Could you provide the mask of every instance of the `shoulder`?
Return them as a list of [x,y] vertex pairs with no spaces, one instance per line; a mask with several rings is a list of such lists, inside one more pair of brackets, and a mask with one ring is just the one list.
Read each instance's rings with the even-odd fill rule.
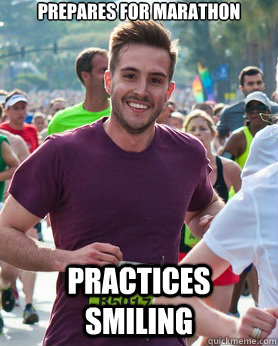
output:
[[24,124],[24,128],[28,129],[32,131],[36,131],[37,133],[37,128],[32,124]]
[[33,135],[37,136],[37,129],[34,125],[30,124],[24,124],[23,132],[25,132]]
[[[246,189],[250,188],[252,191],[258,189],[260,186],[264,188],[267,186],[271,186],[276,188],[277,190],[278,186],[278,162],[275,162],[262,169],[255,173],[250,175],[243,178],[243,188]],[[254,190],[254,186],[256,187]]]
[[224,115],[235,112],[244,112],[244,101],[240,101],[240,102],[230,105],[227,106],[223,109],[222,114]]
[[0,128],[5,129],[9,129],[10,127],[8,122],[7,121],[5,122],[0,124]]
[[192,150],[193,149],[200,150],[205,150],[203,145],[197,138],[190,134],[186,133],[173,129],[166,125],[162,125],[158,124],[156,125],[159,130],[159,134],[164,140],[164,138],[169,141],[171,141],[182,146],[190,146]]
[[245,137],[244,131],[244,127],[241,127],[237,129],[232,132],[231,139],[232,137],[236,138],[236,139]]
[[231,175],[236,174],[234,173],[240,174],[241,170],[240,166],[234,161],[223,157],[220,157],[220,159],[221,159],[224,171]]
[[52,119],[51,122],[56,121],[56,120],[64,117],[67,116],[74,114],[78,111],[82,111],[82,103],[80,103],[66,108],[56,113],[55,114]]
[[275,113],[278,111],[278,104],[272,101],[270,101],[272,112]]

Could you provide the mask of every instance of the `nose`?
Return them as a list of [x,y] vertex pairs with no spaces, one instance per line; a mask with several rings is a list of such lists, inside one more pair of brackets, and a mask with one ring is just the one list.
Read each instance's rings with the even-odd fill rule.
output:
[[148,88],[148,84],[146,79],[144,78],[139,78],[134,88],[134,93],[139,96],[142,97],[146,96]]
[[200,132],[199,129],[196,129],[194,135],[198,137],[200,136]]

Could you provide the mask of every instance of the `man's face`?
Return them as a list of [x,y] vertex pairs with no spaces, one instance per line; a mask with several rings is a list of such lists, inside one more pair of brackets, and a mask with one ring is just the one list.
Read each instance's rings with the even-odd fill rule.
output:
[[95,54],[92,59],[91,64],[92,67],[91,72],[88,73],[89,79],[89,83],[92,90],[96,89],[105,91],[104,84],[104,74],[108,67],[108,59],[105,55],[99,54]]
[[20,101],[15,104],[14,105],[7,108],[6,113],[8,115],[10,123],[18,126],[22,126],[23,125],[26,118],[27,110],[27,106],[26,102]]
[[164,103],[169,99],[174,88],[174,83],[169,81],[169,76],[170,58],[167,52],[163,49],[141,44],[130,44],[122,47],[113,76],[109,70],[105,74],[105,81],[106,89],[111,96],[112,108],[112,114],[117,120],[120,125],[129,133],[141,133],[154,123],[156,119],[162,111]]
[[243,93],[246,96],[252,92],[255,91],[261,91],[263,92],[265,90],[265,86],[262,75],[260,74],[255,74],[257,75],[247,76],[244,77],[243,86],[240,86],[240,89]]
[[263,125],[267,125],[267,122],[266,122],[261,118],[260,113],[266,114],[270,114],[270,110],[262,103],[258,101],[254,100],[248,103],[245,109],[245,113],[247,117],[247,118],[250,122],[251,125],[256,125],[260,126]]

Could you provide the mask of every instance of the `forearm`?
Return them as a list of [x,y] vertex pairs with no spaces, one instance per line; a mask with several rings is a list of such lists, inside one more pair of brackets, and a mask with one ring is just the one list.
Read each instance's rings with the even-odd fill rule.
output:
[[204,234],[207,229],[206,227],[204,228],[200,226],[200,219],[205,216],[210,215],[208,216],[214,217],[224,206],[225,205],[223,200],[219,197],[217,197],[214,201],[209,204],[208,207],[203,210],[199,213],[194,216],[187,224],[194,236],[198,237],[200,239],[202,238]]
[[1,260],[13,265],[21,269],[33,271],[64,271],[66,266],[69,265],[71,253],[70,251],[54,249],[46,246],[42,243],[28,236],[24,233],[15,229],[6,227],[1,227],[0,237],[1,236],[0,248]]
[[224,337],[233,338],[238,337],[239,329],[239,320],[211,308],[207,305],[200,299],[195,297],[193,298],[176,297],[170,298],[163,297],[159,297],[154,300],[154,304],[171,305],[176,305],[187,304],[191,306],[194,310],[195,314],[195,320],[196,334],[211,338]]
[[0,172],[0,181],[4,181],[9,180],[12,178],[13,174],[15,171],[17,167],[11,167],[13,168],[9,168],[4,171]]

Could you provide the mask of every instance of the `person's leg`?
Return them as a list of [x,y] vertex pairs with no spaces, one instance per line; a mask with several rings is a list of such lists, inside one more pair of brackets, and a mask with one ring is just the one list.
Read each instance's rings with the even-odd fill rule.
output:
[[257,271],[255,266],[253,265],[251,270],[247,275],[247,280],[249,288],[256,306],[257,306],[258,302],[258,293],[259,289],[258,280],[258,276]]
[[[37,313],[33,306],[33,296],[34,288],[36,277],[36,272],[26,271],[22,271],[21,274],[21,278],[23,286],[23,290],[25,297],[25,308],[23,314],[23,323],[28,324],[33,324],[39,321],[39,318]],[[37,230],[38,229],[34,228],[27,232],[27,235],[36,239],[38,238],[37,234]]]
[[[209,297],[205,298],[204,299],[205,303],[211,307],[220,311],[226,314],[229,310],[230,305],[233,292],[234,284],[229,284],[231,285],[219,286],[214,286],[213,291],[213,292]],[[213,345],[208,343],[208,338],[204,337],[202,337],[200,345],[202,346]]]
[[230,306],[229,311],[231,314],[236,315],[238,314],[238,308],[237,310],[238,303],[243,287],[247,274],[247,272],[243,271],[240,275],[240,280],[234,286],[231,302]]
[[22,271],[21,275],[23,287],[23,291],[25,296],[25,304],[32,304],[33,302],[33,296],[34,288],[36,277],[36,272],[26,271]]
[[2,306],[5,311],[9,312],[13,310],[15,303],[15,299],[12,287],[11,286],[11,282],[13,282],[16,280],[18,273],[18,269],[4,262],[1,262],[1,273],[0,280],[1,300]]

